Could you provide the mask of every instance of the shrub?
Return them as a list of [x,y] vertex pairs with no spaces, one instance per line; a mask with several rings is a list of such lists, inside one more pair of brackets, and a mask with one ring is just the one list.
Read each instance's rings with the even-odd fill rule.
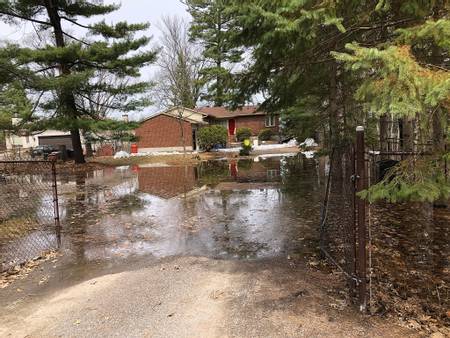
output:
[[252,135],[252,130],[249,128],[244,127],[242,128],[238,128],[236,134],[237,141],[242,142],[246,139],[250,139],[250,138]]
[[208,151],[208,152],[216,146],[220,145],[223,146],[227,143],[228,132],[226,128],[222,126],[216,125],[211,126],[199,129],[198,137],[199,145],[203,150]]
[[258,137],[260,141],[268,141],[272,139],[273,135],[273,133],[271,129],[262,129]]
[[240,151],[240,156],[249,156],[251,151],[253,150],[251,143],[252,142],[248,139],[245,139],[242,143],[242,149]]

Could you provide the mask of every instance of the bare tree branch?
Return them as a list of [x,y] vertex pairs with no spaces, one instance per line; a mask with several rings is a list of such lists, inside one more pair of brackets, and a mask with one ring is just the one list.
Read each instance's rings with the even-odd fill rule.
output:
[[161,50],[159,58],[157,62],[159,69],[154,81],[156,85],[153,92],[161,108],[179,106],[183,106],[189,108],[195,108],[204,87],[200,80],[201,76],[201,71],[205,66],[205,62],[201,55],[201,47],[191,42],[188,36],[188,26],[186,22],[176,17],[166,17],[162,20],[160,44]]

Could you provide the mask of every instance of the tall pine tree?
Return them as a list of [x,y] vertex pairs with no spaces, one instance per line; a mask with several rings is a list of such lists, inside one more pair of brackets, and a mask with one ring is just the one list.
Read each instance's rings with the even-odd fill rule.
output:
[[[304,127],[308,127],[311,135],[320,130],[326,139],[325,146],[335,145],[352,136],[355,126],[361,124],[366,125],[370,135],[376,135],[378,131],[378,117],[388,115],[403,119],[404,135],[414,119],[427,120],[434,115],[433,128],[421,127],[422,138],[426,137],[430,130],[436,130],[435,142],[442,150],[448,112],[448,52],[447,1],[353,0],[302,1],[288,0],[251,0],[243,2],[235,0],[230,3],[226,12],[231,13],[232,47],[245,47],[252,53],[248,63],[238,75],[240,87],[233,97],[236,104],[242,104],[256,93],[264,93],[266,99],[262,106],[268,111],[284,111],[289,126],[305,136],[308,132]],[[403,142],[405,147],[411,146],[414,134],[410,133],[411,137]]]
[[232,46],[230,42],[230,38],[234,33],[233,28],[230,24],[231,20],[231,16],[227,11],[228,5],[232,2],[228,0],[184,0],[193,19],[190,31],[191,39],[202,44],[204,47],[203,57],[212,65],[203,69],[203,81],[208,84],[208,94],[202,98],[213,102],[217,106],[222,106],[230,100],[230,89],[232,86],[232,75],[231,70],[232,66],[241,60],[241,50]]
[[[155,52],[143,49],[149,42],[149,38],[144,36],[136,38],[135,34],[144,31],[148,28],[149,24],[130,24],[123,22],[110,25],[103,21],[92,24],[82,20],[106,15],[118,9],[118,5],[105,5],[100,2],[83,0],[76,1],[66,0],[13,0],[0,2],[0,19],[15,26],[28,22],[32,23],[37,34],[51,32],[52,42],[36,48],[27,48],[20,45],[8,45],[1,52],[3,58],[12,60],[14,67],[19,70],[13,74],[31,94],[30,98],[36,101],[36,113],[45,125],[70,131],[72,138],[76,163],[85,163],[80,136],[80,129],[85,129],[100,117],[92,115],[92,111],[83,109],[82,101],[91,100],[93,92],[111,93],[121,97],[112,108],[119,110],[130,110],[137,109],[148,104],[148,100],[143,96],[149,88],[149,84],[138,80],[118,85],[96,81],[99,72],[106,72],[119,78],[139,78],[141,68],[155,61]],[[80,34],[71,33],[76,30]]]

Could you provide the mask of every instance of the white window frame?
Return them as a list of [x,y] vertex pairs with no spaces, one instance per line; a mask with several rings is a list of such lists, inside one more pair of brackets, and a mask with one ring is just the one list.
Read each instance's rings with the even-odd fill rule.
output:
[[266,115],[265,122],[265,127],[275,127],[276,125],[276,119],[275,115]]

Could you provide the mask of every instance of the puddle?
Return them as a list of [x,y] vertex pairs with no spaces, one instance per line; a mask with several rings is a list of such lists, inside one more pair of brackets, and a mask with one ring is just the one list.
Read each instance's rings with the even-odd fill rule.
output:
[[322,183],[316,162],[302,157],[290,158],[272,158],[267,160],[226,162],[222,161],[205,162],[198,166],[133,167],[98,171],[73,178],[69,177],[60,182],[62,224],[63,222],[62,241],[63,250],[73,255],[76,261],[122,260],[131,257],[150,255],[156,257],[164,257],[176,255],[203,256],[228,259],[250,259],[292,255],[310,254],[317,251],[317,222],[320,210]]

